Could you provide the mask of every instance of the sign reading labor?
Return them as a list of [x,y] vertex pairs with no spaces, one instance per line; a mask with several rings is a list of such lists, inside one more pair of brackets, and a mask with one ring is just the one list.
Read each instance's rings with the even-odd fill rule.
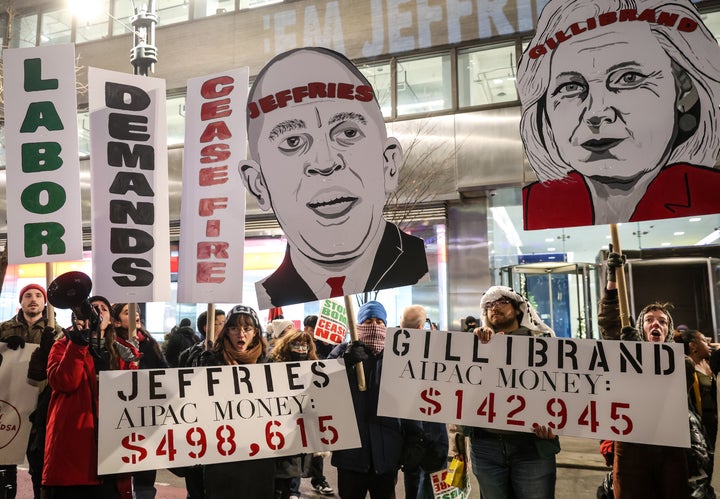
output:
[[91,144],[93,279],[96,287],[112,301],[149,302],[170,300],[170,259],[166,109],[165,104],[165,81],[159,79],[89,68],[89,101]]
[[74,45],[69,44],[17,49],[6,49],[3,53],[5,67],[14,69],[4,73],[5,141],[7,164],[7,188],[8,246],[8,262],[14,264],[77,260],[82,260],[82,226],[79,154],[78,149],[77,112]]
[[347,319],[346,310],[344,306],[330,299],[326,299],[322,303],[316,327],[314,331],[314,337],[326,343],[337,345],[345,341],[347,333]]
[[263,210],[273,210],[288,242],[285,257],[278,269],[255,286],[260,309],[414,284],[427,275],[428,268],[423,240],[407,234],[382,217],[387,195],[396,189],[403,158],[402,149],[397,139],[388,136],[383,117],[371,85],[360,71],[344,56],[329,49],[309,47],[285,52],[271,60],[258,75],[250,91],[247,108],[248,136],[251,160],[240,164],[243,182]]
[[99,457],[99,474],[118,473],[140,470],[248,460],[357,447],[360,443],[344,363],[337,361],[303,361],[298,362],[132,371],[104,371],[100,372]]
[[523,55],[518,68],[517,85],[522,106],[521,133],[529,163],[539,180],[523,188],[524,228],[537,229],[681,217],[719,212],[720,171],[714,168],[720,146],[720,49],[716,40],[704,24],[695,6],[688,0],[641,0],[636,2],[596,0],[550,0],[543,9],[534,36]]
[[[496,334],[485,344],[474,334],[390,328],[387,333],[378,411],[380,415],[506,430],[530,432],[535,424],[551,428],[555,434],[682,447],[690,445],[688,424],[677,426],[678,421],[687,421],[687,395],[683,352],[680,345],[643,342],[612,342],[563,338]],[[663,397],[637,397],[643,393],[661,393]]]
[[183,160],[182,202],[180,224],[180,251],[178,277],[178,301],[183,303],[240,301],[242,288],[237,286],[237,282],[242,282],[243,268],[245,201],[244,189],[236,169],[239,162],[246,159],[245,106],[249,77],[247,67],[194,79],[188,80],[185,120],[185,145]]

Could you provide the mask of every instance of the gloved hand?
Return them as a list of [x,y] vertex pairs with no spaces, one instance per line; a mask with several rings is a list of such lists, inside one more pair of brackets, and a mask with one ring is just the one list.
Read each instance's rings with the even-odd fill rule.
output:
[[612,251],[612,247],[610,247],[610,252],[608,255],[606,262],[606,276],[608,282],[616,282],[616,273],[617,269],[622,269],[622,268],[626,261],[626,256]]
[[624,341],[642,341],[642,337],[639,331],[632,326],[626,326],[621,329],[620,339]]
[[72,327],[67,329],[66,334],[71,341],[76,344],[80,346],[88,346],[90,338],[90,329],[79,329]]
[[17,350],[19,348],[24,348],[26,342],[24,338],[18,335],[13,335],[0,340],[6,343],[9,349],[13,350]]
[[368,359],[368,353],[367,346],[363,342],[359,341],[353,341],[348,347],[343,355],[343,359],[344,359],[347,366],[353,366]]
[[55,340],[55,329],[49,326],[46,326],[41,334],[40,345],[31,355],[28,367],[27,377],[29,380],[39,382],[47,379],[47,363],[50,350]]

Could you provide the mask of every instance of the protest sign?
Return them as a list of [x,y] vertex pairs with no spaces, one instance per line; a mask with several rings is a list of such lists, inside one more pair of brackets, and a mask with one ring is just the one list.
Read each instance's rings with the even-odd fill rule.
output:
[[93,277],[95,289],[100,289],[111,302],[146,302],[170,300],[170,261],[167,140],[165,81],[160,79],[90,68],[88,72],[91,146],[91,160]]
[[313,452],[359,447],[360,443],[344,362],[335,360],[132,371],[104,371],[100,373],[99,454],[99,474],[267,458]]
[[445,480],[448,473],[448,469],[444,469],[430,474],[430,478],[434,499],[466,499],[470,497],[470,484],[467,473],[464,476],[464,485],[462,488],[449,485]]
[[77,111],[74,47],[71,43],[28,48],[6,49],[3,54],[5,68],[14,68],[4,73],[5,141],[7,163],[7,188],[8,258],[10,264],[43,263],[82,259],[82,227],[80,175],[80,165],[78,148]]
[[343,342],[347,334],[347,319],[346,310],[344,306],[330,299],[323,300],[314,334],[315,338],[324,342],[337,345]]
[[26,343],[25,347],[14,350],[8,348],[6,343],[0,342],[0,465],[18,465],[24,462],[31,426],[29,417],[36,407],[38,395],[38,388],[27,383],[27,372],[30,356],[39,345]]
[[389,328],[387,333],[378,410],[380,415],[498,429],[529,432],[534,424],[546,425],[559,435],[563,435],[683,447],[689,447],[689,425],[676,423],[687,420],[687,395],[683,354],[681,345],[523,336],[495,335],[489,343],[483,345],[474,334]]
[[242,302],[242,286],[236,286],[243,278],[245,199],[244,188],[236,169],[237,164],[246,158],[245,104],[248,86],[248,68],[242,68],[188,80],[185,120],[185,142],[183,158],[182,207],[180,222],[180,242],[178,280],[178,302],[185,303],[207,302]]

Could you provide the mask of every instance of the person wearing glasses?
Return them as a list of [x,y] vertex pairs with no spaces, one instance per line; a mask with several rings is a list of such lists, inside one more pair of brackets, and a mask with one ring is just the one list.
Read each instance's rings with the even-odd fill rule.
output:
[[[537,425],[525,432],[519,432],[476,427],[471,429],[470,436],[472,469],[477,479],[484,499],[502,499],[510,497],[544,499],[555,498],[556,466],[555,454],[560,450],[559,441],[550,428]],[[523,296],[504,286],[493,286],[486,291],[481,299],[482,325],[473,332],[486,344],[496,334],[531,336],[554,336],[553,330],[543,323],[532,306]]]
[[[236,305],[228,314],[223,327],[217,332],[213,346],[201,354],[199,360],[199,366],[217,366],[253,364],[267,362],[267,343],[255,310],[245,305]],[[204,472],[205,497],[215,499],[274,498],[276,465],[273,458],[227,462],[205,465]]]

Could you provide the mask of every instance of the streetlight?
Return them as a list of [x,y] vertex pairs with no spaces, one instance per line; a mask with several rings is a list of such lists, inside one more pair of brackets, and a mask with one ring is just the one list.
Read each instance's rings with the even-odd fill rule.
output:
[[[129,0],[132,6],[133,15],[130,16],[130,26],[129,26],[106,11],[107,16],[116,21],[133,33],[133,45],[130,52],[130,61],[134,69],[134,74],[144,76],[154,71],[154,64],[158,62],[158,52],[155,43],[155,30],[158,20],[155,7],[155,0],[147,0],[146,4],[138,8],[134,0]],[[68,6],[70,11],[74,16],[88,18],[97,15],[98,2],[91,0],[68,0]]]

